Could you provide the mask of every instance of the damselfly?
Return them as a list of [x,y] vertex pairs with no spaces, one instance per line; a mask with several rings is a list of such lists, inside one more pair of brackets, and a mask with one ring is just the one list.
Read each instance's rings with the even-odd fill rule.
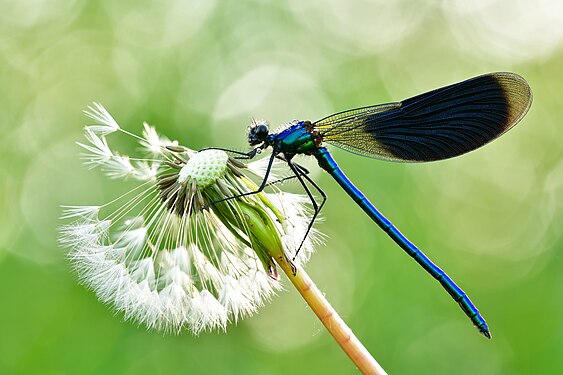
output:
[[[464,291],[455,284],[452,279],[401,233],[365,196],[345,175],[324,145],[324,141],[359,155],[391,161],[410,162],[421,162],[441,160],[461,155],[481,147],[511,129],[526,113],[531,105],[532,97],[531,89],[525,80],[517,74],[501,72],[482,75],[465,81],[441,88],[398,102],[364,107],[333,114],[315,122],[307,121],[295,121],[282,131],[275,133],[270,132],[267,123],[259,122],[253,124],[249,130],[248,141],[253,148],[249,153],[238,153],[242,158],[251,158],[270,146],[272,151],[264,179],[257,190],[243,195],[259,193],[268,185],[268,177],[275,158],[284,160],[307,193],[314,209],[308,232],[326,200],[326,195],[310,177],[307,170],[292,160],[297,155],[308,155],[316,158],[320,167],[329,173],[336,181],[373,221],[381,227],[394,241],[443,286],[483,335],[491,337],[488,327],[484,319]],[[308,184],[316,190],[322,198],[320,203],[316,202]]]

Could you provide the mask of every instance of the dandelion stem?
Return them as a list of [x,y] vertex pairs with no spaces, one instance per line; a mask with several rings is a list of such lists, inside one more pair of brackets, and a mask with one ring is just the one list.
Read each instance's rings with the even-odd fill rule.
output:
[[279,257],[275,257],[276,261],[304,299],[346,354],[363,374],[386,375],[385,371],[372,356],[354,334],[330,304],[305,271],[300,267],[295,264],[296,271],[288,261]]

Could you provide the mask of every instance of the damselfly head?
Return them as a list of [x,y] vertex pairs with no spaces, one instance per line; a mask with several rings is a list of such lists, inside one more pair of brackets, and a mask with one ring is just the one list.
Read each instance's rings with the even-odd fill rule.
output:
[[263,120],[253,120],[251,125],[248,130],[248,141],[251,146],[255,146],[265,142],[269,134],[269,127],[267,122]]

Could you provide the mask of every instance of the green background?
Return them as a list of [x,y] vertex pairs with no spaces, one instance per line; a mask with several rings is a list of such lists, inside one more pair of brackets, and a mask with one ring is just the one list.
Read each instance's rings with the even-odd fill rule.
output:
[[408,165],[375,161],[333,149],[335,158],[353,181],[414,242],[418,244],[466,290],[490,324],[494,340],[482,338],[448,295],[359,210],[327,175],[319,172],[312,161],[313,176],[330,197],[318,228],[328,235],[325,245],[318,248],[306,270],[383,367],[392,374],[546,374],[563,372],[563,275],[562,270],[563,141],[563,4],[559,1],[500,0],[354,1],[143,1],[135,2],[60,0],[0,2],[0,344],[0,374],[278,374],[355,374],[355,369],[290,285],[258,314],[219,334],[165,336],[124,321],[78,284],[56,240],[61,204],[102,204],[127,188],[81,166],[78,145],[86,120],[81,111],[95,100],[101,102],[125,129],[140,134],[143,119],[157,126],[159,131],[194,149],[216,145],[245,150],[245,132],[251,117],[266,118],[275,126],[296,118],[314,120],[339,110],[397,100],[490,71],[514,71],[528,79],[535,98],[530,112],[514,130],[479,151],[444,162]]

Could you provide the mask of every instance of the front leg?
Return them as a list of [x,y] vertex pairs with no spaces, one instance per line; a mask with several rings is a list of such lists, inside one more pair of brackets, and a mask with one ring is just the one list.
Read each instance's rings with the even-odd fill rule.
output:
[[256,194],[262,192],[267,185],[267,181],[271,171],[274,159],[277,156],[273,152],[270,158],[268,164],[263,180],[257,190],[224,198],[210,203],[204,206],[205,209],[215,204],[233,199],[242,197]]
[[213,147],[208,147],[210,148],[205,148],[198,151],[199,152],[209,150],[218,150],[238,155],[240,155],[234,158],[237,159],[242,159],[249,160],[255,157],[255,155],[259,152],[260,148],[256,148],[252,150],[249,152],[243,152],[229,149],[225,148]]

